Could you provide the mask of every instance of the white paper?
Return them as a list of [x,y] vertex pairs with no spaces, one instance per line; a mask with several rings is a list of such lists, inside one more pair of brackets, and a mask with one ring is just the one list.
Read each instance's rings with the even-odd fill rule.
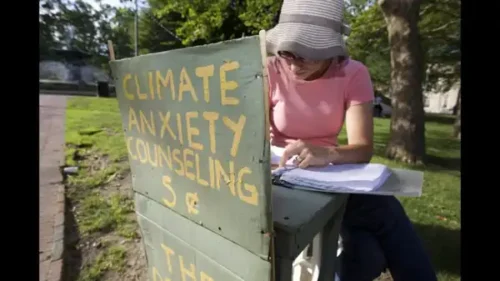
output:
[[[278,165],[280,162],[280,160],[284,152],[285,148],[275,146],[271,146],[271,164],[274,165]],[[289,165],[293,165],[293,160],[296,158],[294,157],[293,157],[287,161],[288,166]]]
[[331,165],[321,168],[312,168],[302,169],[298,168],[292,169],[283,169],[280,179],[294,185],[299,185],[312,188],[335,191],[336,190],[352,190],[369,192],[378,188],[383,184],[390,174],[390,170],[386,166],[379,164],[346,164],[342,165]]
[[278,165],[285,149],[286,148],[283,148],[275,146],[271,146],[271,164],[276,165]]
[[[285,181],[290,184],[318,190],[330,192],[347,191],[351,190],[355,192],[368,192],[378,189],[387,179],[391,173],[390,169],[386,165],[372,163],[366,164],[351,164],[335,165],[331,164],[325,167],[301,169],[295,166],[289,161],[286,167],[277,169],[273,171],[273,175],[280,175],[280,180]],[[271,162],[278,164],[280,158],[285,149],[271,146]]]

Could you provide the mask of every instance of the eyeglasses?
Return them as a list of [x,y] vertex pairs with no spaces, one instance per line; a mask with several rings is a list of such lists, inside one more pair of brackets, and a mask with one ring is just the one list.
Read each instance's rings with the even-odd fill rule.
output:
[[296,55],[290,52],[286,51],[278,51],[278,55],[282,58],[286,60],[291,62],[308,63],[316,63],[320,61],[316,60],[309,60]]

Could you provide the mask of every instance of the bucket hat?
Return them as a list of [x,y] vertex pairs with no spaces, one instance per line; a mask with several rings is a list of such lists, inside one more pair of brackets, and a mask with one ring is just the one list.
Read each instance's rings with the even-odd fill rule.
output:
[[313,60],[321,60],[341,56],[348,56],[343,36],[349,35],[351,29],[344,23],[343,16],[343,11],[344,5],[343,0],[284,0],[282,6],[278,24],[273,28],[266,32],[266,47],[269,53],[276,55],[278,51],[289,51],[303,58]]

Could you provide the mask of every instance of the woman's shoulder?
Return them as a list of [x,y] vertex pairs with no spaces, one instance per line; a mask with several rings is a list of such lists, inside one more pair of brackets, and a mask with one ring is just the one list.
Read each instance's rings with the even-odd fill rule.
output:
[[346,76],[353,76],[361,72],[368,73],[368,67],[361,62],[350,58],[345,62],[344,69]]

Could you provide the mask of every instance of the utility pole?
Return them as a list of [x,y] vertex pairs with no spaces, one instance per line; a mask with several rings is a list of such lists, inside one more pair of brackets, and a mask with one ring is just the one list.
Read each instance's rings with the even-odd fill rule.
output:
[[135,56],[138,56],[138,0],[135,0],[135,34]]

